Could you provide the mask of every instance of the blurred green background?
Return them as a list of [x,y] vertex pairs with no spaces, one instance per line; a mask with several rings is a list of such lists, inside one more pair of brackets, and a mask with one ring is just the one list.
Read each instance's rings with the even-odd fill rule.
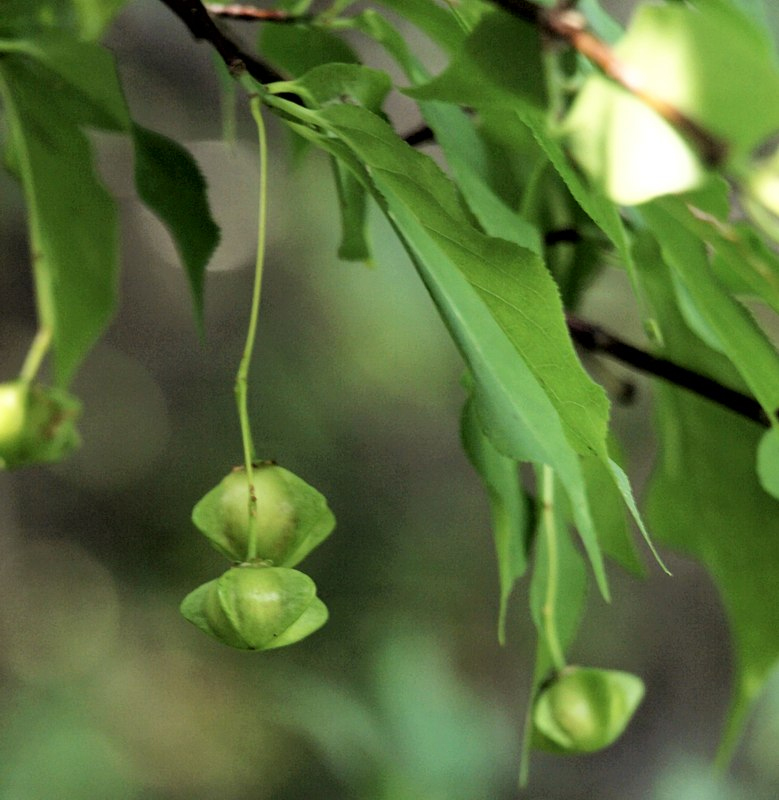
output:
[[[328,626],[296,646],[259,655],[233,651],[201,634],[178,615],[180,598],[227,566],[190,524],[191,507],[242,458],[232,386],[245,335],[255,239],[257,169],[253,127],[242,112],[235,148],[221,142],[218,88],[208,55],[159,2],[132,2],[113,27],[108,41],[118,58],[135,119],[188,144],[210,182],[211,200],[225,237],[208,276],[205,341],[197,337],[184,278],[166,234],[131,194],[131,153],[120,138],[96,137],[102,172],[122,207],[124,268],[120,309],[107,335],[89,358],[73,389],[84,400],[83,449],[62,465],[0,475],[0,800],[341,800],[500,800],[517,797],[574,800],[775,798],[779,777],[779,680],[768,688],[728,777],[715,775],[710,763],[727,706],[730,657],[724,618],[711,584],[699,568],[670,555],[673,580],[651,565],[647,581],[613,572],[613,605],[593,595],[571,661],[634,671],[647,682],[647,697],[627,733],[611,750],[588,758],[533,757],[529,790],[516,789],[520,737],[534,653],[523,584],[512,601],[507,648],[497,646],[497,580],[485,494],[459,448],[462,365],[416,275],[386,225],[374,214],[374,265],[340,263],[335,256],[339,226],[328,163],[316,153],[293,168],[288,136],[272,121],[271,200],[267,275],[250,396],[258,452],[301,475],[327,496],[339,522],[335,534],[304,562],[332,613]],[[16,374],[35,327],[22,201],[15,184],[0,178],[0,342],[4,380]],[[638,401],[614,409],[614,421],[640,494],[653,459],[650,384],[638,377]],[[586,312],[637,342],[640,337],[621,273],[609,271],[591,292]],[[612,365],[589,362],[597,378],[616,385],[625,374]],[[400,129],[416,125],[407,105],[394,98]],[[238,33],[249,42],[255,29],[243,26]]]

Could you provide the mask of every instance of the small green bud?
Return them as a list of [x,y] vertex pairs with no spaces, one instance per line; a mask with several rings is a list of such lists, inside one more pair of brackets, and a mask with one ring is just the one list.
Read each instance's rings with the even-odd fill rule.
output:
[[644,696],[644,683],[636,676],[626,672],[569,666],[562,670],[553,681],[539,692],[533,707],[534,746],[560,753],[590,753],[611,745],[624,731]]
[[241,564],[230,569],[219,578],[202,585],[189,594],[181,603],[181,612],[185,618],[210,635],[227,645],[243,650],[266,650],[294,643],[304,638],[322,626],[328,618],[327,608],[316,595],[316,586],[311,578],[297,570],[253,564]]
[[20,380],[0,384],[0,468],[11,469],[29,464],[59,461],[80,444],[80,438],[75,428],[75,421],[80,411],[80,402],[64,391]]
[[[257,543],[256,557],[278,566],[294,566],[331,533],[335,525],[335,519],[324,498],[318,491],[288,470],[269,462],[256,464],[253,470],[253,481],[256,500],[256,516],[255,520]],[[217,550],[232,560],[242,562],[248,558],[249,524],[249,488],[246,470],[237,467],[195,505],[192,517],[194,523]]]

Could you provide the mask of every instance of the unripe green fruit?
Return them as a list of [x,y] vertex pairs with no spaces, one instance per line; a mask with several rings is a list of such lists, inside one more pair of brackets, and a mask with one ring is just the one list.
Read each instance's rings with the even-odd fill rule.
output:
[[571,666],[562,670],[552,683],[541,690],[535,701],[533,709],[534,745],[554,752],[585,753],[597,751],[610,745],[623,733],[644,695],[644,683],[636,676],[625,672]]
[[306,637],[324,624],[328,617],[327,608],[317,596],[315,583],[305,574],[293,569],[263,566],[258,564],[242,564],[228,570],[219,578],[202,585],[189,594],[181,603],[181,614],[200,629],[227,645],[243,650],[266,650],[294,643]]
[[11,469],[29,464],[59,461],[80,444],[80,438],[75,428],[75,420],[80,412],[80,403],[66,392],[19,380],[0,384],[0,468]]
[[[331,533],[335,525],[335,519],[324,498],[318,491],[289,471],[272,463],[264,462],[253,466],[253,481],[256,504],[256,558],[268,561],[277,566],[294,566]],[[250,523],[249,508],[249,488],[246,471],[242,468],[236,468],[194,506],[192,518],[194,523],[216,549],[232,560],[240,562],[248,560]]]

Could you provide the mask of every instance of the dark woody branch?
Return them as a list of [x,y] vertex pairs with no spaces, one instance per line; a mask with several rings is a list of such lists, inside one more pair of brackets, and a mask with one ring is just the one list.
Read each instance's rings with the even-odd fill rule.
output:
[[[516,16],[537,26],[546,33],[566,41],[592,60],[620,84],[650,105],[690,138],[709,163],[718,163],[724,156],[724,144],[673,108],[662,110],[660,101],[642,95],[640,83],[613,55],[609,47],[587,31],[583,18],[566,3],[550,9],[541,7],[527,0],[493,0],[499,5]],[[567,325],[573,340],[583,349],[614,358],[633,368],[655,376],[707,399],[763,426],[770,425],[767,416],[755,399],[729,388],[706,376],[632,346],[585,320],[569,315]],[[218,27],[200,0],[160,0],[185,23],[195,38],[209,42],[235,75],[245,71],[262,84],[285,79],[269,66],[246,52]],[[432,134],[427,127],[405,137],[408,143],[413,145],[432,139]],[[565,236],[546,242],[553,245],[559,241],[578,241],[578,235],[567,231]],[[236,13],[240,7],[232,7]]]
[[582,349],[613,358],[635,369],[657,377],[676,386],[694,393],[765,427],[771,426],[767,416],[758,402],[752,397],[732,389],[702,374],[679,365],[669,360],[651,354],[627,343],[597,326],[573,315],[567,315],[567,325],[572,338]]

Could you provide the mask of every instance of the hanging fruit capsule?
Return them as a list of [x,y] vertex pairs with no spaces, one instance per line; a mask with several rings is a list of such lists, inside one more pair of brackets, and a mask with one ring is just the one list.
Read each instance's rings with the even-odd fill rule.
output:
[[304,638],[322,626],[328,618],[327,608],[316,595],[316,587],[312,579],[303,573],[289,568],[263,566],[259,564],[241,564],[230,569],[220,577],[198,587],[183,600],[180,608],[184,617],[205,632],[227,645],[244,650],[266,650],[294,643]]
[[30,464],[59,461],[80,444],[80,438],[75,428],[75,420],[80,412],[80,402],[64,391],[20,380],[0,384],[0,468],[12,469]]
[[[331,533],[335,525],[335,519],[324,498],[317,490],[289,471],[270,462],[262,462],[253,467],[253,481],[256,504],[256,557],[278,566],[294,566]],[[194,506],[192,517],[193,522],[217,550],[232,560],[242,562],[248,558],[249,528],[249,487],[245,468],[236,468]]]
[[569,666],[560,671],[550,684],[541,689],[533,706],[534,746],[560,753],[589,753],[608,747],[623,733],[644,696],[644,683],[636,676],[626,672]]

